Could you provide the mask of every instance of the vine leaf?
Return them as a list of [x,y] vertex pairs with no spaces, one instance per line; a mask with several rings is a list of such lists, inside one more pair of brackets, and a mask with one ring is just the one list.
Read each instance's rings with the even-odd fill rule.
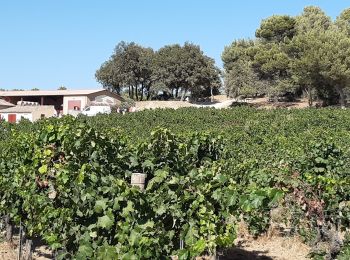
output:
[[38,169],[39,171],[39,173],[44,174],[47,172],[48,168],[48,166],[47,165],[43,165]]
[[94,211],[97,213],[101,213],[103,211],[107,208],[106,201],[104,200],[97,200],[95,203]]
[[110,217],[106,215],[102,217],[99,217],[98,220],[98,227],[100,227],[108,230],[112,227],[114,223],[114,219],[110,218]]

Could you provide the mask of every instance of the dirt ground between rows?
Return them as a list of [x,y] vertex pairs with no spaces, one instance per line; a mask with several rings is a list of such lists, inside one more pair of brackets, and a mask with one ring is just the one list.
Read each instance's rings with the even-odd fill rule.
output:
[[[224,252],[224,255],[219,256],[219,260],[300,260],[309,259],[307,256],[309,252],[309,247],[304,244],[297,237],[276,237],[268,238],[266,236],[256,239],[245,239],[239,238],[236,242],[237,246]],[[16,240],[12,245],[6,242],[0,242],[0,260],[16,260],[18,250]],[[43,246],[37,248],[33,256],[33,260],[43,260],[54,259],[50,256],[50,252],[47,247]]]
[[[0,260],[17,260],[18,258],[18,237],[16,240],[15,238],[13,243],[1,242],[0,245]],[[40,246],[36,248],[32,258],[34,260],[42,260],[55,259],[52,257],[52,253],[50,250],[47,246]]]
[[16,248],[12,246],[8,243],[4,242],[1,242],[0,245],[0,259],[3,260],[17,259],[16,251],[15,250]]
[[[202,102],[192,103],[185,101],[176,101],[172,100],[166,101],[144,101],[136,102],[136,110],[140,111],[145,109],[168,108],[176,109],[184,107],[207,107],[226,108],[230,107],[232,103],[237,102],[235,99],[228,98],[224,95],[219,95],[214,97],[214,102]],[[256,98],[252,99],[240,100],[238,103],[249,105],[258,108],[270,109],[277,108],[308,108],[308,103],[307,99],[301,99],[297,101],[293,102],[269,102],[267,98]]]
[[277,237],[269,238],[265,237],[261,237],[255,240],[242,240],[237,242],[235,248],[228,250],[224,257],[220,258],[220,260],[244,260],[242,259],[251,260],[299,260],[310,259],[306,256],[310,253],[310,248],[301,242],[299,238],[295,237]]

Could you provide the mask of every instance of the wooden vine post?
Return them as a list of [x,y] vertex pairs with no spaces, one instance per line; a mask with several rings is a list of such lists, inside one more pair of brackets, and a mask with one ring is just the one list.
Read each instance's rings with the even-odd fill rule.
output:
[[6,241],[8,242],[12,242],[13,234],[13,226],[10,220],[10,219],[9,215],[6,215],[5,218],[6,234]]
[[24,250],[24,254],[22,259],[25,260],[32,260],[33,244],[33,243],[31,239],[27,239],[25,245]]
[[22,224],[20,221],[19,232],[19,236],[18,251],[18,255],[17,259],[20,260],[21,260],[22,249],[23,235],[23,231]]

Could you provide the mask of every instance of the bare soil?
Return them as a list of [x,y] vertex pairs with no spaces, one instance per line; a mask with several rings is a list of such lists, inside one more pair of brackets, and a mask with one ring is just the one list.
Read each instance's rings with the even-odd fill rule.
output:
[[239,221],[237,229],[237,238],[235,241],[235,246],[230,249],[226,250],[220,258],[220,260],[302,260],[309,259],[308,256],[310,248],[302,242],[300,238],[296,236],[290,237],[283,236],[271,226],[265,235],[263,235],[255,239],[251,235],[245,222]]
[[302,99],[292,102],[270,102],[269,103],[268,98],[256,98],[254,99],[248,100],[247,103],[259,108],[271,109],[274,108],[307,108],[308,106],[308,100],[306,99]]
[[[18,259],[18,239],[15,238],[13,243],[4,242],[0,242],[0,260],[14,260]],[[48,247],[43,245],[40,245],[36,247],[34,253],[33,251],[32,259],[35,260],[49,260],[54,259],[52,256],[52,252]]]
[[[226,250],[223,255],[218,256],[220,260],[302,260],[309,259],[307,256],[310,250],[310,248],[301,242],[299,238],[295,237],[270,237],[264,236],[257,239],[247,238],[238,238],[236,242],[236,247]],[[0,242],[0,260],[17,260],[17,243],[10,244],[6,242]],[[46,260],[53,259],[50,250],[44,246],[40,246],[34,251],[33,260]],[[204,257],[203,259],[210,259]]]
[[269,102],[267,98],[257,98],[242,100],[236,101],[238,100],[228,98],[224,95],[218,95],[214,97],[213,102],[198,102],[192,103],[185,101],[176,101],[172,100],[166,101],[144,101],[136,102],[136,108],[138,111],[146,109],[167,108],[171,108],[176,109],[184,107],[207,107],[222,108],[226,108],[230,107],[234,103],[241,105],[247,105],[262,109],[285,108],[295,108],[299,109],[308,107],[308,103],[307,99],[301,99],[294,102]]
[[164,108],[171,108],[175,109],[183,107],[190,107],[194,106],[190,103],[186,101],[139,101],[141,102],[136,102],[136,109],[139,110],[149,109]]
[[10,260],[17,259],[16,248],[16,246],[5,242],[1,242],[0,245],[0,260]]
[[220,257],[221,260],[244,260],[242,259],[251,260],[301,260],[310,259],[306,256],[310,253],[310,248],[301,242],[298,237],[275,237],[269,238],[264,236],[257,239],[247,240],[241,240],[236,243],[236,247],[228,250],[223,257]]
[[166,108],[171,108],[176,109],[184,107],[189,107],[208,106],[213,105],[224,102],[229,100],[231,100],[225,96],[227,95],[216,95],[218,96],[214,96],[214,98],[213,102],[196,102],[180,101],[176,100],[162,101],[142,101],[136,102],[136,109],[140,111],[141,110],[147,109]]

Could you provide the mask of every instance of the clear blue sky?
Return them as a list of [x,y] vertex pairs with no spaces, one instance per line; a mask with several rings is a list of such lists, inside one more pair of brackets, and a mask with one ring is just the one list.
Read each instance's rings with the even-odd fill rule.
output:
[[350,6],[350,2],[343,0],[325,0],[313,1],[291,0],[129,0],[122,1],[91,0],[0,0],[0,88],[10,89],[17,88],[29,89],[33,88],[46,89],[57,89],[61,84],[71,89],[95,88],[99,86],[94,77],[95,71],[111,55],[116,44],[123,40],[128,42],[133,41],[142,45],[156,49],[168,44],[190,42],[200,45],[204,52],[215,59],[218,66],[222,65],[220,57],[225,45],[230,44],[234,39],[252,37],[261,20],[274,14],[283,14],[296,15],[302,12],[303,7],[309,5],[318,5],[329,15],[334,18],[344,9]]

